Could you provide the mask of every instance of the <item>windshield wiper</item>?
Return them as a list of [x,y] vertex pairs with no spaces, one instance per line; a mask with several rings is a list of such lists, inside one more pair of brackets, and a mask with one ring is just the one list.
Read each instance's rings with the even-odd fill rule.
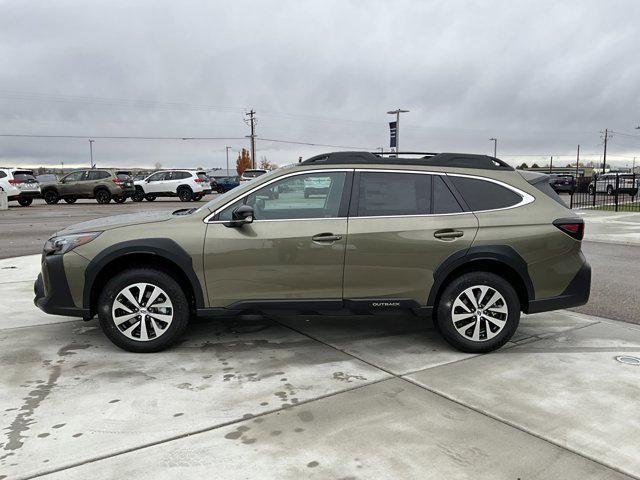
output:
[[186,208],[184,209],[179,209],[173,212],[172,211],[172,215],[189,215],[193,213],[198,209],[196,208]]

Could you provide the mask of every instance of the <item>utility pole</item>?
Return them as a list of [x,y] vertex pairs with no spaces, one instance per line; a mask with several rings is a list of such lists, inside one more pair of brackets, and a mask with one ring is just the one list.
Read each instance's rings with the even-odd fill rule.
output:
[[609,136],[608,129],[605,129],[604,136],[604,144],[603,161],[602,172],[604,175],[605,171],[606,164],[607,148],[608,140]]
[[225,146],[226,152],[226,176],[229,176],[229,149],[232,147],[228,146]]
[[396,153],[400,151],[399,140],[400,134],[399,136],[400,130],[400,113],[408,113],[409,111],[410,110],[406,110],[398,108],[398,109],[392,111],[388,111],[387,114],[395,114],[396,116]]
[[488,140],[493,141],[494,145],[494,153],[493,155],[495,159],[497,156],[497,138],[491,138]]
[[579,166],[580,150],[580,146],[578,143],[577,148],[576,166],[575,175],[575,184],[577,184],[579,172]]
[[93,159],[92,145],[94,142],[94,140],[93,139],[89,139],[90,153],[90,161],[92,170],[94,167],[95,169],[95,165]]
[[256,168],[255,155],[255,121],[256,123],[255,114],[256,113],[252,108],[249,112],[244,115],[250,117],[244,122],[250,125],[251,131],[250,137],[251,141],[251,154],[252,168],[254,169]]
[[550,159],[549,170],[549,174],[553,173],[552,172],[553,160],[553,156],[551,156]]

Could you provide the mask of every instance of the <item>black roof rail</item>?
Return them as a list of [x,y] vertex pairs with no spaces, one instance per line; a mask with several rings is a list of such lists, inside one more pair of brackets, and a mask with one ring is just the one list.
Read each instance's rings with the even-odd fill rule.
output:
[[[303,161],[302,164],[329,164],[333,165],[346,164],[389,164],[430,166],[500,170],[515,170],[509,164],[497,158],[485,155],[458,153],[397,152],[371,152],[356,151],[352,152],[334,152],[318,155]],[[418,158],[405,158],[394,155],[424,155]]]

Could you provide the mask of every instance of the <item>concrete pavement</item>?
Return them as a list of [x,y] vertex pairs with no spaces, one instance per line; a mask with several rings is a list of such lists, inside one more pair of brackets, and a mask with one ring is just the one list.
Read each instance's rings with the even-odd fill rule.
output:
[[[37,270],[37,256],[0,261],[0,298],[16,297],[0,307],[0,478],[138,478],[363,478],[548,479],[552,478],[603,479],[640,478],[640,403],[640,368],[632,358],[640,358],[640,327],[566,311],[524,317],[513,341],[497,353],[475,356],[453,351],[429,325],[414,318],[294,316],[267,320],[231,320],[194,323],[179,346],[158,354],[140,355],[116,350],[93,322],[45,316],[32,306],[30,286]],[[619,356],[630,357],[626,364],[615,360]]]

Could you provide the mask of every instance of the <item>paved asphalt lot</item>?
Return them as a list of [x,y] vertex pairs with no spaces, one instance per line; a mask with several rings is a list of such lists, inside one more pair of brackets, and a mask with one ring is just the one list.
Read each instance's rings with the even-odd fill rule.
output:
[[[32,305],[32,286],[39,269],[39,251],[47,236],[67,225],[110,213],[163,208],[184,208],[185,203],[157,201],[151,204],[37,206],[0,213],[0,239],[3,256],[29,255],[0,261],[0,480],[41,476],[54,479],[172,478],[349,479],[611,479],[640,478],[640,364],[640,327],[578,312],[560,311],[523,317],[513,341],[496,353],[475,356],[456,352],[441,340],[430,324],[412,318],[304,316],[223,320],[193,323],[178,346],[160,354],[141,355],[120,351],[103,336],[95,322],[46,315]],[[637,219],[628,215],[603,217],[587,212],[587,232],[594,241],[585,242],[584,250],[594,268],[592,301],[580,310],[638,322],[638,264]],[[23,240],[35,230],[40,239],[29,245]]]
[[43,315],[31,302],[31,286],[38,269],[38,255],[0,261],[0,294],[5,300],[0,306],[0,478],[106,479],[129,478],[157,480],[178,478],[351,479],[601,479],[640,478],[640,408],[638,404],[640,366],[617,362],[616,356],[640,356],[640,327],[566,311],[524,317],[512,342],[496,353],[476,356],[456,352],[442,342],[430,324],[411,318],[357,317],[287,317],[200,322],[191,325],[180,345],[159,354],[133,354],[117,350],[101,333],[95,322]]

